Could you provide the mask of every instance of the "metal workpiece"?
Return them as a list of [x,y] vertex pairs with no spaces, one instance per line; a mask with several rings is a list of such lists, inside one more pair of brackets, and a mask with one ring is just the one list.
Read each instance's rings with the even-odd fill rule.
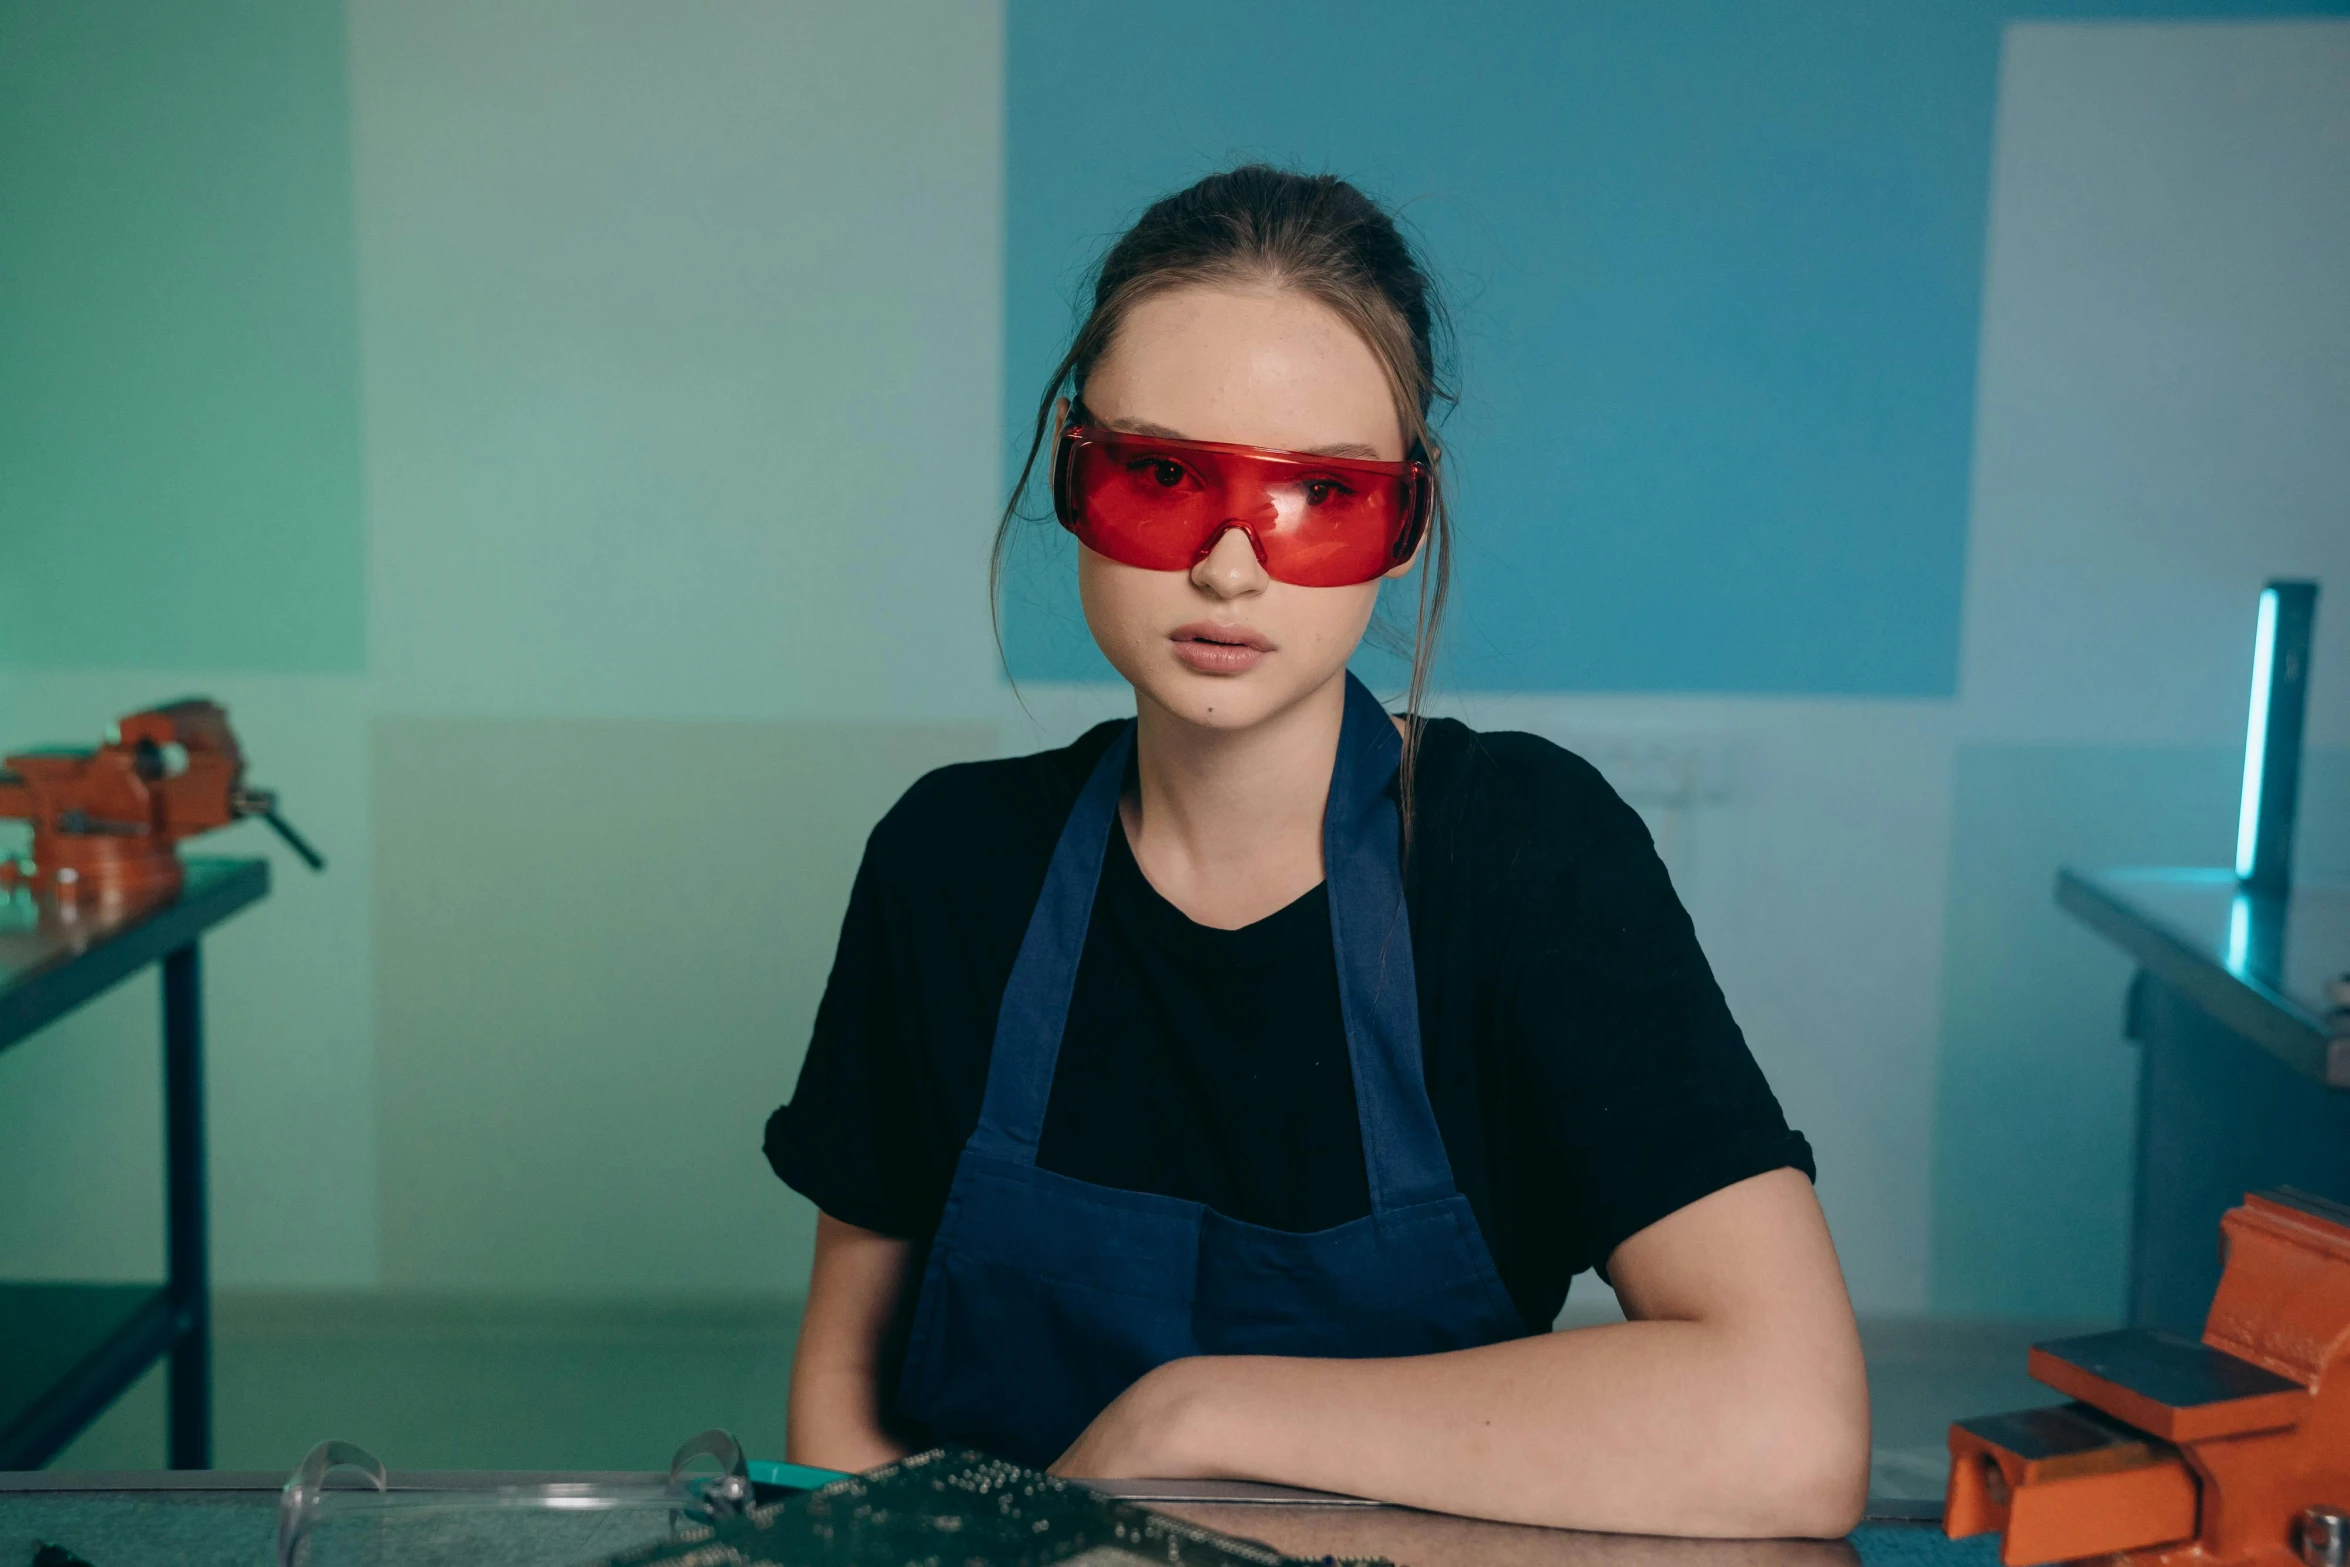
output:
[[2297,1548],[2306,1567],[2344,1567],[2350,1560],[2350,1511],[2331,1506],[2311,1506],[2303,1510],[2296,1524]]

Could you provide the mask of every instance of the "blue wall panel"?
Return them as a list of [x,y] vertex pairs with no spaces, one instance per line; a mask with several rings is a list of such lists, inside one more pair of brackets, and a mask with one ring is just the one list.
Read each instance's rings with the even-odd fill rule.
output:
[[[1151,197],[1247,156],[1346,175],[1406,211],[1458,302],[1464,403],[1447,430],[1461,502],[1461,580],[1445,678],[1464,688],[1950,695],[1957,667],[1978,307],[2000,27],[2015,6],[1746,3],[1431,6],[1399,0],[1206,1],[1174,12],[1080,0],[1012,0],[1007,57],[1007,420],[1015,464],[1041,382],[1072,327],[1083,270]],[[1050,524],[1026,529],[1007,590],[1006,646],[1018,677],[1104,678],[1078,613],[1066,541]],[[2114,14],[2207,14],[2231,8],[2138,6]]]

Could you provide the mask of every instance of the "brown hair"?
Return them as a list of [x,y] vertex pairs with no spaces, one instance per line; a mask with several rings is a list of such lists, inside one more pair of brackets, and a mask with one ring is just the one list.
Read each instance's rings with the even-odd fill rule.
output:
[[1269,284],[1298,289],[1330,308],[1356,330],[1385,370],[1411,455],[1429,463],[1433,491],[1415,625],[1408,637],[1386,625],[1373,628],[1376,640],[1411,658],[1400,791],[1408,841],[1421,714],[1451,580],[1450,515],[1431,422],[1432,409],[1453,399],[1439,372],[1438,349],[1449,334],[1444,308],[1425,270],[1389,213],[1350,183],[1329,175],[1308,176],[1254,163],[1213,175],[1152,204],[1105,255],[1092,277],[1093,306],[1039,397],[1029,451],[1000,519],[991,556],[990,603],[1000,616],[1000,581],[1021,508],[1064,388],[1081,403],[1086,377],[1109,347],[1126,314],[1145,297],[1182,286],[1201,284]]

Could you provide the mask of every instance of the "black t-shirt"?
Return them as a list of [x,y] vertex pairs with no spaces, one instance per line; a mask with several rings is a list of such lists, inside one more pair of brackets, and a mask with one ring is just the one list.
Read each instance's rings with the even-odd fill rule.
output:
[[[1587,763],[1539,737],[1428,723],[1417,764],[1414,844],[1406,872],[1427,1088],[1453,1171],[1527,1325],[1538,1332],[1558,1315],[1571,1278],[1649,1224],[1728,1184],[1784,1165],[1814,1171],[1806,1140],[1789,1130],[1726,1005],[1642,822]],[[1241,1220],[1302,1232],[1361,1218],[1370,1208],[1323,887],[1239,931],[1197,926],[1152,889],[1114,827],[1039,1144],[1040,1166],[1093,1183],[1195,1200]],[[765,1151],[777,1174],[830,1215],[866,1229],[927,1242],[978,1114],[1000,1000],[1069,806],[1116,728],[1103,724],[1060,751],[940,769],[915,784],[871,834],[795,1095],[768,1123]]]

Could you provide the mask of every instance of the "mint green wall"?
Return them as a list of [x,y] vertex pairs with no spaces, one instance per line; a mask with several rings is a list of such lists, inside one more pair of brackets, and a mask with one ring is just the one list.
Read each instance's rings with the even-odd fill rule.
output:
[[762,1120],[790,1091],[865,831],[920,770],[993,750],[1001,699],[982,589],[998,381],[1000,19],[993,7],[354,1],[350,27],[370,546],[375,1051],[383,1281],[391,1286],[620,1293],[797,1288],[814,1217],[758,1157]]
[[[341,7],[289,0],[234,5],[0,0],[0,746],[92,741],[117,713],[196,690],[227,701],[263,782],[285,789],[291,815],[334,853],[334,875],[316,881],[250,826],[207,840],[208,850],[274,857],[281,891],[206,945],[215,1274],[229,1283],[352,1284],[377,1276],[365,848],[365,587],[349,103]],[[0,1272],[108,1279],[153,1275],[161,1249],[157,1001],[146,978],[0,1058]]]
[[356,670],[365,640],[349,130],[341,9],[309,0],[197,5],[170,0],[0,0],[0,542],[0,665],[43,668],[223,667],[292,672]]
[[999,362],[1001,16],[988,3],[882,7],[788,4],[357,0],[350,11],[370,519],[371,666],[388,706],[426,712],[667,717],[961,718],[1000,709],[981,576],[995,488],[997,386],[972,377]]
[[682,1290],[791,1292],[803,1284],[813,1211],[777,1182],[756,1153],[827,972],[866,824],[925,770],[993,749],[988,726],[407,718],[383,718],[374,728],[376,997],[384,1282],[398,1286],[637,1295]]
[[163,1255],[160,1067],[156,1038],[160,991],[153,976],[144,976],[95,1001],[34,1039],[0,1055],[0,1224],[0,1276],[55,1277],[122,1281],[161,1276]]
[[[50,333],[33,389],[0,343],[0,746],[93,739],[116,713],[195,689],[227,701],[252,757],[333,863],[316,879],[244,826],[201,847],[277,858],[277,891],[207,944],[215,1275],[223,1287],[368,1285],[623,1294],[795,1289],[813,1217],[759,1158],[759,1123],[790,1090],[865,831],[920,769],[995,749],[1008,704],[996,680],[982,584],[997,439],[1001,14],[991,5],[432,3],[74,8],[0,4],[0,326]],[[148,983],[0,1058],[0,1274],[136,1278],[160,1258],[154,998]],[[300,535],[257,563],[172,509],[111,503],[132,479],[246,507],[235,525]],[[21,511],[27,451],[43,486],[84,508],[57,527]],[[14,215],[35,191],[74,245],[28,248]],[[58,400],[59,378],[129,365]],[[278,505],[296,480],[340,501]],[[316,259],[340,257],[330,310]],[[100,562],[122,580],[89,597]]]

